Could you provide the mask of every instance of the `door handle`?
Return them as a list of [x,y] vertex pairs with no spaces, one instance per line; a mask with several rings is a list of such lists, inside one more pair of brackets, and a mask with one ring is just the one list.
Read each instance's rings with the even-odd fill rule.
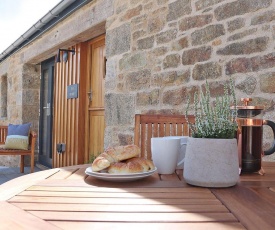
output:
[[87,92],[89,100],[90,101],[92,101],[93,94],[91,89],[91,91],[89,92]]
[[48,109],[46,111],[46,115],[49,116],[51,115],[50,106],[50,102],[49,104],[48,102],[46,107],[43,107],[43,109]]

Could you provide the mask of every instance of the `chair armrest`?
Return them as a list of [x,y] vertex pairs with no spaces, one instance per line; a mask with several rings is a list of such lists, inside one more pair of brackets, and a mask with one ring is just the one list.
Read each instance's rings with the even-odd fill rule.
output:
[[36,138],[37,136],[36,132],[35,131],[31,131],[30,134],[32,137],[30,138]]
[[35,144],[37,136],[36,132],[35,131],[31,131],[30,134],[30,139],[29,140],[31,148],[31,151],[34,155],[35,148]]

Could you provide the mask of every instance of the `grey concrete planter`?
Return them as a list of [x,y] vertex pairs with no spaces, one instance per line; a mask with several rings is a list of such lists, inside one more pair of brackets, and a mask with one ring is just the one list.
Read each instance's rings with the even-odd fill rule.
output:
[[239,176],[239,167],[237,145],[237,139],[218,139],[198,138],[194,138],[190,137],[188,139],[185,159],[184,164],[184,171],[183,175],[186,182],[192,185],[204,187],[227,187],[234,186],[238,182]]

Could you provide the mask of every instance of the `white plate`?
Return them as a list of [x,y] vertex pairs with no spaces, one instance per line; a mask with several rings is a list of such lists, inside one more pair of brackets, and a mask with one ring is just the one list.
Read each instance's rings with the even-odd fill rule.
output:
[[156,172],[157,168],[154,169],[147,172],[136,173],[122,174],[113,174],[98,172],[93,172],[91,167],[88,167],[85,171],[86,174],[102,180],[109,181],[121,182],[132,181],[144,178],[149,176]]
[[152,173],[156,171],[156,168],[147,172],[130,173],[121,174],[109,173],[103,171],[99,172],[93,172],[92,167],[88,167],[85,172],[87,174],[92,176],[109,177],[125,177],[142,176],[147,175],[147,174],[151,175]]

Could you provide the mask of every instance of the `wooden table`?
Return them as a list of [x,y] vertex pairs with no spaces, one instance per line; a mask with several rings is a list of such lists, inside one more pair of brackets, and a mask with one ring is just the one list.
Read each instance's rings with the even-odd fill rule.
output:
[[234,187],[222,189],[212,189],[195,187],[187,185],[182,178],[182,170],[172,175],[160,175],[156,173],[149,177],[133,182],[107,182],[85,175],[85,169],[91,165],[74,166],[57,169],[52,169],[23,176],[10,181],[0,186],[0,229],[81,229],[126,229],[130,230],[139,229],[145,230],[150,229],[189,229],[193,230],[202,229],[220,230],[225,229],[251,229],[262,230],[275,229],[275,163],[264,163],[265,175],[263,176],[256,174],[242,175],[238,184]]

